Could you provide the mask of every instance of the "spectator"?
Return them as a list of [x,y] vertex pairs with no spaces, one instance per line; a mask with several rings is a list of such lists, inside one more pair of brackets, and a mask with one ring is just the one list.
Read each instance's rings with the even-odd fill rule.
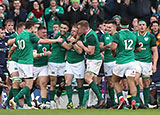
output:
[[92,4],[89,10],[89,14],[88,12],[89,16],[88,19],[90,26],[93,30],[96,30],[100,23],[102,23],[104,19],[104,14],[103,9],[99,7],[99,3],[98,0],[92,0]]
[[56,0],[51,0],[50,3],[50,7],[48,7],[45,11],[45,18],[47,25],[48,31],[49,33],[53,32],[53,29],[52,28],[54,23],[56,23],[60,25],[64,15],[64,11],[63,8],[57,5]]
[[3,5],[0,5],[0,27],[4,26],[5,19],[7,18],[5,14],[4,13],[4,9]]
[[117,0],[105,0],[107,1],[103,3],[103,8],[105,13],[104,14],[104,18],[108,20],[112,18],[118,11],[119,2],[118,4]]
[[44,25],[44,19],[43,10],[41,8],[40,4],[36,1],[34,2],[33,3],[33,7],[32,11],[28,14],[27,20],[32,20],[37,23],[41,23],[39,24]]
[[132,22],[132,26],[130,28],[131,31],[136,32],[138,29],[138,19],[136,18],[134,18]]
[[160,35],[159,26],[159,22],[157,21],[153,21],[151,24],[151,28],[152,28],[150,32],[151,33],[155,36],[157,41],[156,40],[157,47],[160,43]]
[[80,1],[78,0],[72,0],[72,5],[69,6],[67,10],[67,17],[66,15],[67,19],[66,17],[67,20],[70,24],[70,26],[74,24],[83,19],[84,15],[83,17],[83,7],[81,6],[80,8]]
[[10,11],[9,15],[9,19],[13,19],[15,22],[15,27],[17,23],[21,22],[25,22],[27,17],[27,11],[25,9],[21,8],[21,4],[20,0],[14,0],[13,3],[14,10]]
[[151,23],[154,21],[158,21],[158,18],[155,16],[151,16],[150,19],[150,23],[147,29],[147,31],[149,31],[150,32],[152,28],[151,27]]

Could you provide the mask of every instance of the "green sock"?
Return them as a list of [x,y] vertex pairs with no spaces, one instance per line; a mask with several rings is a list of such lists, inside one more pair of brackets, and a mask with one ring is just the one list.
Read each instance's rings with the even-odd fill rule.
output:
[[68,98],[68,101],[71,102],[72,102],[72,86],[70,85],[71,86],[66,86],[66,90]]
[[82,105],[83,103],[84,92],[84,88],[82,87],[83,88],[78,88],[78,92],[79,100],[79,104]]
[[27,104],[27,100],[28,99],[24,98],[24,104]]
[[115,96],[114,87],[110,88],[108,88],[108,91],[110,98],[114,105],[116,104],[115,100]]
[[99,100],[103,100],[102,96],[95,82],[93,80],[89,85],[93,91],[96,95]]
[[56,90],[51,91],[51,89],[49,93],[50,93],[50,101],[54,101],[54,97],[56,93]]
[[150,92],[149,88],[144,88],[143,92],[144,96],[144,99],[145,105],[148,105],[149,101]]
[[17,104],[19,100],[22,96],[26,95],[26,97],[29,92],[30,94],[30,90],[28,86],[26,86],[22,89],[21,90],[16,96],[14,99],[14,100]]
[[123,98],[123,96],[122,92],[118,92],[120,93],[117,93],[118,101],[119,104],[119,99],[122,95]]
[[41,101],[41,103],[46,104],[47,99],[46,98],[42,98]]
[[32,106],[31,101],[30,88],[28,87],[27,91],[28,89],[28,94],[27,92],[26,97],[27,104],[30,108]]
[[19,89],[17,88],[13,88],[12,93],[14,98],[19,92]]
[[136,85],[137,90],[136,101],[138,103],[142,102],[140,100],[140,86],[138,85]]
[[12,91],[13,89],[13,87],[11,87],[9,93],[9,94],[5,103],[8,105],[9,105],[9,101],[12,99],[13,95]]
[[136,96],[132,96],[132,101],[136,101],[137,97]]
[[102,97],[101,89],[99,84],[97,84],[97,86],[99,90],[99,92],[101,95]]

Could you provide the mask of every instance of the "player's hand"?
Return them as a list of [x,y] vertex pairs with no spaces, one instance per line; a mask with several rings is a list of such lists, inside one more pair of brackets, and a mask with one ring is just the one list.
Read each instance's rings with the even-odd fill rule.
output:
[[49,51],[45,52],[44,51],[44,56],[49,56],[47,57],[51,56],[51,52]]
[[83,45],[82,41],[78,41],[77,43],[83,50],[84,47],[84,43]]
[[157,68],[154,64],[152,67],[152,73],[155,73],[157,70]]
[[29,19],[32,19],[33,18],[33,14],[32,13],[29,17]]
[[58,44],[59,43],[63,42],[63,38],[58,37],[57,40]]
[[10,61],[11,59],[11,57],[9,53],[8,58]]
[[71,41],[70,40],[72,36],[70,35],[67,39],[67,41]]

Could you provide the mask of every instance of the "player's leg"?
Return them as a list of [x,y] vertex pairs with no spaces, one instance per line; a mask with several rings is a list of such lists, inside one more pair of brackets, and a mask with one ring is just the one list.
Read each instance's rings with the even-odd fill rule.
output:
[[143,69],[142,74],[142,78],[144,90],[143,89],[144,98],[145,108],[148,108],[149,101],[150,93],[149,87],[151,82],[150,75],[152,75],[152,63],[143,63],[141,62],[142,67]]
[[78,109],[79,107],[79,109],[83,108],[82,103],[83,105],[84,92],[84,86],[83,88],[84,79],[76,79],[77,81],[78,89],[79,103]]
[[108,89],[108,93],[112,102],[112,105],[116,105],[115,98],[115,93],[114,89],[113,84],[112,76],[108,76],[106,77],[107,81]]
[[104,63],[104,71],[107,82],[107,87],[108,93],[112,102],[112,105],[115,105],[116,104],[115,99],[115,93],[113,83],[112,76],[113,72],[113,68],[115,64],[115,62],[110,62],[108,63]]
[[54,63],[49,62],[48,65],[48,71],[50,83],[50,89],[49,93],[50,97],[51,108],[55,108],[53,107],[55,103],[54,100],[54,99],[56,92],[55,87],[56,89],[57,77],[57,72],[58,70],[57,65],[58,64]]
[[68,102],[67,109],[72,109],[73,108],[72,99],[72,81],[74,76],[72,75],[74,74],[70,74],[66,73],[68,74],[65,73],[65,86],[68,98]]
[[119,101],[119,103],[118,101],[119,105],[118,109],[122,108],[121,107],[125,102],[122,92],[122,89],[120,83],[121,78],[114,74],[113,73],[112,78],[114,86],[117,96],[117,97]]
[[132,77],[128,76],[127,78],[128,86],[129,84],[130,93],[132,97],[131,106],[132,109],[137,109],[135,108],[136,106],[136,100],[137,90],[135,82],[135,78],[131,76]]
[[128,85],[130,90],[130,93],[132,97],[131,105],[131,109],[137,109],[136,103],[136,99],[137,91],[135,80],[136,73],[135,62],[131,62],[129,63],[128,63],[126,67],[127,67],[126,72],[125,70],[125,75],[127,78]]
[[128,83],[126,78],[123,78],[122,80],[123,88],[123,92],[122,90],[123,96],[128,106],[129,104],[127,97],[128,95],[128,88],[129,90],[128,86],[129,88]]
[[24,78],[25,83],[25,87],[22,89],[21,90],[16,96],[14,99],[14,101],[12,100],[10,101],[13,106],[14,109],[16,109],[16,106],[14,102],[18,103],[19,99],[25,95],[26,96],[27,104],[30,108],[32,105],[30,99],[31,98],[30,95],[30,91],[32,88],[34,79],[33,81],[33,65],[21,64],[19,64],[19,73],[22,77],[23,78]]
[[135,62],[136,66],[136,74],[135,79],[137,91],[136,99],[137,98],[136,102],[139,103],[141,103],[140,98],[140,84],[139,86],[141,71],[142,73],[142,68],[140,62],[137,61]]
[[43,104],[46,104],[47,98],[47,87],[46,89],[48,82],[48,76],[39,76],[38,80],[39,79],[40,88],[41,92],[40,91],[41,99]]

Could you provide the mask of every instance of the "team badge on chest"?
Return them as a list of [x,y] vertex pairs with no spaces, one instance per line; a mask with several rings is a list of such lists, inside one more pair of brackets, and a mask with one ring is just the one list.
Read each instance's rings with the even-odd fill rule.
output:
[[148,41],[148,37],[145,37],[144,40],[147,41]]
[[44,52],[48,51],[47,50],[46,47],[43,47],[42,50]]

